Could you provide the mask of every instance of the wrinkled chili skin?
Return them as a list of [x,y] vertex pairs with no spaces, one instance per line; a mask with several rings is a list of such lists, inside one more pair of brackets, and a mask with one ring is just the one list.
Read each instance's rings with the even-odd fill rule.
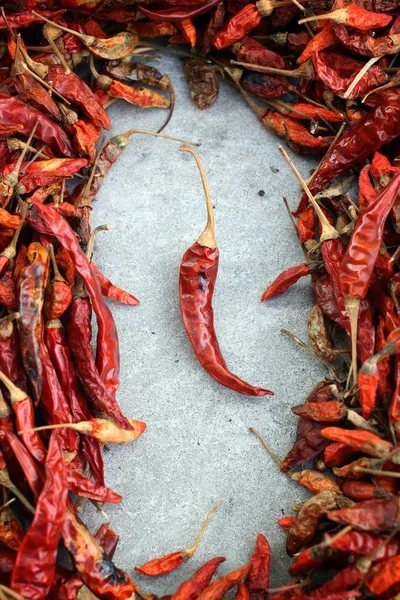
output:
[[212,559],[199,568],[191,579],[182,583],[173,596],[173,600],[196,600],[203,590],[209,585],[212,578],[221,563],[225,561],[225,557],[219,557]]
[[213,44],[218,50],[225,48],[242,38],[259,24],[261,16],[256,7],[251,4],[246,4],[239,12],[232,16],[223,28],[219,31],[214,39]]
[[262,296],[261,301],[263,302],[277,296],[282,294],[302,277],[310,274],[310,268],[308,264],[302,262],[302,264],[289,268],[282,272],[265,291]]
[[66,469],[59,440],[59,432],[55,431],[51,437],[46,462],[46,480],[42,491],[37,501],[34,519],[22,542],[17,554],[11,582],[12,589],[27,598],[38,600],[44,599],[51,587],[55,571],[58,545],[64,524],[68,488],[67,484]]
[[[58,377],[69,402],[73,416],[78,421],[90,420],[93,416],[88,406],[87,400],[81,388],[79,380],[76,374],[75,367],[64,329],[62,328],[61,324],[53,326],[49,323],[45,326],[44,336],[45,342]],[[82,436],[81,440],[82,450],[89,463],[93,477],[97,483],[104,486],[104,467],[100,444],[96,439],[90,436]]]
[[218,270],[219,252],[217,248],[211,249],[196,242],[185,253],[181,262],[179,278],[179,294],[182,317],[186,331],[195,353],[200,363],[210,376],[229,388],[246,395],[257,396],[272,394],[270,391],[255,387],[248,384],[230,372],[227,368],[220,349],[214,328],[214,318],[212,304],[212,299]]
[[[4,372],[7,377],[19,388],[26,392],[28,388],[26,375],[23,367],[21,354],[20,351],[20,337],[18,329],[10,320],[9,322],[0,326],[0,370]],[[8,392],[5,390],[5,396],[8,397]]]
[[[310,190],[314,195],[325,188],[332,178],[360,163],[371,154],[400,135],[400,104],[387,101],[366,113],[362,119],[354,124],[345,132],[334,146],[326,155],[317,174],[309,185]],[[308,206],[308,200],[304,195],[295,214],[299,214]]]
[[188,83],[191,97],[194,102],[199,109],[203,110],[213,105],[217,98],[219,89],[219,80],[215,69],[213,65],[208,65],[197,59],[185,59],[183,68],[186,79]]
[[56,153],[60,152],[63,156],[74,157],[74,152],[70,140],[60,126],[52,121],[36,108],[25,103],[18,99],[0,92],[0,115],[2,122],[9,124],[17,123],[23,125],[21,133],[28,136],[39,119],[35,133],[35,137],[48,144]]
[[91,306],[88,298],[75,298],[72,302],[67,317],[66,328],[71,351],[73,355],[76,368],[83,387],[88,396],[92,402],[95,409],[106,414],[123,428],[131,429],[129,423],[123,415],[114,397],[107,388],[100,376],[95,363],[93,352],[91,346],[92,333],[91,326]]
[[108,116],[94,94],[81,78],[73,72],[66,74],[64,67],[56,65],[49,68],[48,79],[52,81],[52,85],[56,91],[60,93],[74,104],[78,105],[87,117],[92,121],[94,125],[107,129],[111,129],[111,123]]
[[250,569],[245,581],[251,600],[264,600],[266,591],[269,586],[271,553],[269,543],[263,534],[258,534],[255,548],[249,562]]

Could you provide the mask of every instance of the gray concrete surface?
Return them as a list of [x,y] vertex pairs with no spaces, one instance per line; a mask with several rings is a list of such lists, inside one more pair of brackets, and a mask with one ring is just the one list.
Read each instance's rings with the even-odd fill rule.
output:
[[[247,427],[258,428],[281,458],[293,443],[296,420],[289,407],[302,402],[315,383],[326,374],[316,361],[279,332],[283,326],[305,339],[307,312],[311,308],[310,279],[303,279],[284,296],[263,305],[259,301],[261,293],[280,271],[302,261],[302,254],[281,199],[284,193],[294,207],[299,196],[298,185],[277,150],[278,139],[264,129],[236,91],[222,83],[218,100],[211,109],[201,113],[190,101],[179,58],[171,55],[154,65],[171,75],[177,93],[176,111],[167,133],[202,142],[199,152],[204,163],[215,207],[216,230],[221,256],[214,303],[216,330],[228,365],[235,373],[252,383],[272,389],[276,396],[252,399],[230,391],[212,380],[197,363],[181,322],[177,289],[178,268],[185,249],[196,240],[205,225],[206,211],[200,179],[193,157],[179,153],[177,143],[136,135],[105,183],[93,211],[93,224],[109,223],[112,231],[99,234],[94,259],[109,277],[141,299],[140,307],[112,306],[121,341],[121,385],[117,396],[126,415],[146,421],[149,429],[134,445],[112,447],[105,457],[108,484],[124,496],[123,504],[106,507],[113,527],[121,536],[115,560],[132,574],[134,566],[191,544],[203,517],[219,499],[224,500],[193,559],[170,575],[156,578],[134,577],[144,590],[161,594],[173,593],[178,584],[212,556],[223,555],[227,559],[220,569],[221,575],[248,561],[258,532],[264,532],[272,547],[272,586],[288,580],[285,535],[276,523],[279,517],[290,512],[291,505],[307,497],[307,493],[283,475]],[[110,109],[115,134],[134,127],[156,130],[165,119],[165,111],[140,110],[120,102]],[[87,504],[82,517],[93,531],[102,521],[92,506]],[[311,163],[296,156],[296,165],[307,175]]]

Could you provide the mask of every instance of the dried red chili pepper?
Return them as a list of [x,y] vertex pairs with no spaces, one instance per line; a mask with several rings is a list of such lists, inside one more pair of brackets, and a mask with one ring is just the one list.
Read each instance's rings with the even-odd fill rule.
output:
[[[53,210],[45,205],[32,200],[33,205],[28,214],[27,219],[32,226],[39,232],[54,236],[73,257],[78,271],[90,296],[93,307],[97,317],[98,329],[96,367],[102,381],[106,383],[115,392],[118,386],[119,356],[118,339],[113,318],[102,298],[101,291],[97,278],[93,275],[88,262],[77,241],[74,233],[65,220]],[[91,384],[92,400],[99,402],[101,406],[99,410],[110,410],[114,412],[110,416],[119,419],[120,424],[125,423],[129,430],[129,426],[122,416],[119,408],[111,394],[103,389],[99,397],[97,385],[101,386],[98,375],[93,372],[93,379]],[[78,326],[73,333],[77,338],[82,353],[81,357],[82,367],[85,372],[89,367],[86,360],[89,346],[83,346]],[[104,393],[108,399],[105,407],[100,398]],[[92,384],[96,383],[96,392]],[[68,316],[71,317],[71,310]],[[82,314],[78,320],[84,316]],[[89,333],[90,329],[85,332]],[[74,315],[78,318],[78,314]]]
[[104,275],[92,261],[90,264],[91,269],[92,269],[99,280],[103,296],[120,303],[128,305],[138,305],[140,302],[136,297],[115,285]]
[[172,595],[173,600],[196,600],[199,596],[210,583],[220,564],[225,561],[225,557],[219,557],[212,559],[206,563],[196,571],[192,578],[182,583],[178,588],[173,596]]
[[[213,45],[219,50],[227,47],[239,40],[257,26],[261,20],[262,15],[256,6],[251,4],[246,4],[240,11],[233,15],[220,31],[218,32],[213,41]],[[261,4],[259,1],[257,4]]]
[[296,517],[290,516],[286,516],[282,517],[277,521],[280,526],[281,527],[287,532],[294,523],[296,519]]
[[65,278],[70,285],[74,283],[76,272],[76,267],[73,261],[70,253],[61,245],[57,250],[55,256],[59,267],[62,271]]
[[332,422],[341,421],[344,417],[346,413],[346,409],[342,403],[336,400],[331,400],[324,402],[311,402],[307,401],[303,404],[291,408],[292,412],[297,415],[318,422]]
[[302,277],[310,274],[310,266],[306,263],[301,263],[301,264],[283,271],[264,292],[261,298],[261,302],[265,301],[282,294]]
[[328,514],[329,519],[338,523],[351,525],[355,529],[362,531],[378,532],[383,531],[389,531],[398,525],[400,515],[398,498],[394,497],[389,498],[369,500],[357,503],[353,506],[336,510],[331,510]]
[[35,241],[29,245],[27,252],[27,258],[30,262],[21,273],[20,290],[20,324],[21,348],[23,363],[34,392],[36,403],[41,398],[43,369],[40,347],[42,334],[42,309],[44,301],[44,292],[48,278],[48,269],[49,257],[45,248]]
[[[255,548],[249,562],[249,571],[245,581],[246,587],[249,593],[249,597],[254,600],[259,600],[265,597],[266,591],[269,586],[270,568],[270,547],[267,540],[262,533],[258,534]],[[246,599],[246,595],[243,589],[244,600]]]
[[142,82],[163,90],[171,90],[171,81],[168,75],[164,75],[154,68],[142,63],[129,63],[123,60],[118,61],[110,61],[106,66],[107,73],[118,79],[127,80],[135,82]]
[[319,471],[311,469],[306,469],[288,473],[288,476],[293,480],[297,482],[311,492],[317,494],[323,491],[333,491],[340,494],[340,486],[330,477]]
[[240,61],[265,66],[270,66],[285,69],[287,66],[287,62],[277,53],[267,48],[257,41],[245,35],[241,40],[232,46],[232,50],[238,61]]
[[17,554],[11,580],[12,589],[27,598],[45,599],[52,583],[55,571],[58,545],[61,536],[64,523],[67,497],[67,482],[66,469],[62,453],[58,432],[54,432],[51,436],[46,461],[46,478],[43,489],[36,504],[34,519],[22,542]]
[[250,596],[250,593],[247,587],[244,583],[240,582],[237,585],[237,591],[235,596],[235,600],[249,600]]
[[337,467],[347,463],[348,459],[354,454],[354,450],[345,444],[336,442],[325,447],[322,453],[322,457],[324,464],[328,467]]
[[246,577],[250,569],[249,565],[247,565],[237,569],[226,575],[221,577],[206,587],[204,591],[198,596],[198,600],[221,600],[228,591]]
[[387,441],[382,439],[375,434],[368,431],[352,431],[343,429],[336,427],[327,427],[321,431],[321,434],[328,439],[349,445],[356,451],[361,451],[371,456],[374,456],[378,458],[387,458],[393,448],[393,444]]
[[72,292],[70,287],[59,271],[55,257],[53,248],[50,244],[48,248],[53,268],[54,277],[48,285],[46,289],[43,310],[45,318],[49,320],[59,319],[66,311],[72,300]]
[[[60,321],[54,320],[46,323],[44,334],[45,342],[58,377],[68,399],[72,413],[76,421],[82,421],[89,420],[93,417],[88,406],[86,398],[81,388],[75,368],[65,332]],[[104,468],[100,445],[96,439],[84,435],[81,439],[82,451],[88,461],[94,478],[98,484],[104,485]]]
[[7,24],[2,16],[0,18],[0,29],[15,28],[26,27],[34,23],[38,23],[42,21],[42,16],[56,18],[62,15],[66,11],[62,9],[57,11],[39,11],[37,15],[32,12],[25,12],[15,13],[7,16]]
[[169,573],[177,568],[192,557],[196,551],[200,543],[209,521],[218,509],[222,502],[220,500],[205,518],[195,540],[194,544],[189,548],[177,551],[162,557],[154,559],[139,567],[135,567],[135,570],[141,574],[149,576],[156,576]]
[[87,421],[83,421],[76,423],[66,423],[54,425],[38,427],[36,431],[52,429],[64,428],[73,430],[85,435],[93,437],[103,443],[126,443],[131,442],[138,438],[146,430],[146,424],[132,419],[127,419],[132,428],[129,430],[119,427],[111,421],[104,419],[93,418]]
[[275,133],[280,137],[283,137],[288,146],[295,152],[299,152],[307,154],[316,154],[323,153],[331,144],[334,139],[330,136],[323,137],[321,136],[314,137],[307,129],[304,125],[297,120],[268,109],[265,113],[262,109],[258,108],[255,110],[264,126]]
[[294,90],[295,86],[289,82],[289,80],[283,77],[272,77],[256,73],[247,73],[242,79],[241,83],[244,89],[254,95],[261,98],[274,98],[279,97]]
[[388,591],[392,588],[395,589],[395,586],[400,582],[399,574],[400,556],[397,555],[372,568],[370,575],[366,582],[366,585],[371,592],[378,596]]
[[120,536],[115,533],[110,527],[110,523],[106,523],[101,525],[99,529],[94,536],[95,538],[109,557],[112,559],[118,544]]
[[312,206],[309,206],[300,216],[297,225],[297,229],[300,241],[303,243],[307,242],[308,240],[315,239],[315,214],[314,210]]
[[333,46],[337,44],[337,38],[334,31],[329,23],[311,39],[302,53],[297,59],[297,63],[301,64],[305,62],[311,58],[313,54],[321,51]]
[[244,394],[253,396],[272,395],[271,391],[252,386],[242,380],[228,370],[219,347],[213,323],[212,299],[218,267],[219,253],[214,235],[214,219],[212,205],[204,169],[196,152],[186,146],[179,150],[191,153],[195,158],[201,175],[207,204],[207,225],[200,237],[185,253],[181,262],[179,280],[179,292],[182,317],[186,332],[200,363],[210,376],[227,387]]
[[142,13],[152,21],[164,23],[166,21],[176,23],[186,19],[191,19],[206,13],[220,2],[220,0],[208,0],[206,3],[192,7],[188,6],[165,8],[167,9],[160,9],[156,11],[150,11],[140,4],[138,7],[141,13]]

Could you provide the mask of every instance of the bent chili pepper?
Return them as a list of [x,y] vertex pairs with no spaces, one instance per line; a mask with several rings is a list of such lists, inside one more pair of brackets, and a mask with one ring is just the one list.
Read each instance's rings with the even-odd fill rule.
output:
[[193,545],[189,548],[177,551],[162,557],[154,559],[139,567],[135,567],[136,571],[143,575],[152,576],[156,576],[169,573],[176,569],[193,556],[197,549],[200,543],[209,522],[212,517],[218,509],[222,502],[220,500],[210,512],[204,520]]
[[280,274],[274,281],[264,292],[261,298],[261,303],[282,294],[302,277],[309,275],[311,271],[309,265],[305,263],[303,263],[294,267],[291,267]]
[[220,564],[225,561],[225,557],[219,557],[212,559],[206,563],[194,574],[192,578],[182,583],[178,588],[173,596],[173,600],[197,600],[198,597],[202,592],[210,583]]
[[269,586],[270,568],[270,547],[267,540],[263,534],[258,534],[255,548],[249,563],[250,569],[245,581],[246,586],[249,592],[250,598],[253,600],[261,600],[265,597],[266,591]]
[[198,600],[222,600],[226,593],[246,577],[249,571],[250,567],[249,565],[245,565],[218,579],[205,588],[198,598]]
[[179,279],[179,290],[181,313],[186,332],[200,363],[210,376],[227,387],[243,394],[253,396],[260,396],[274,394],[268,390],[251,386],[230,372],[227,368],[221,352],[219,346],[214,328],[212,302],[213,293],[218,270],[219,254],[214,235],[214,218],[208,186],[203,167],[197,154],[191,148],[181,146],[180,150],[191,153],[195,158],[200,171],[206,198],[208,219],[206,227],[200,237],[185,253],[181,261]]
[[103,296],[122,304],[131,305],[138,305],[140,302],[136,297],[115,285],[104,275],[92,261],[90,264],[91,268],[99,280]]

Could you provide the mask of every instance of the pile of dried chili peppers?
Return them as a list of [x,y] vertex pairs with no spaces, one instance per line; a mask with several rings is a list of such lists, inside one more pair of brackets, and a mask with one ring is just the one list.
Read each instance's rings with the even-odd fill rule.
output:
[[[329,373],[293,411],[299,418],[297,440],[281,462],[258,433],[253,430],[278,464],[281,471],[312,493],[310,498],[278,522],[287,533],[287,553],[295,559],[288,571],[293,580],[275,591],[269,588],[270,549],[266,538],[260,533],[248,564],[212,581],[224,557],[212,558],[165,600],[221,600],[234,587],[237,600],[400,599],[400,281],[400,0],[149,0],[18,0],[5,2],[0,15],[0,479],[0,598],[90,600],[156,599],[143,591],[112,560],[119,538],[107,523],[91,534],[78,515],[85,498],[101,511],[104,503],[120,503],[121,496],[105,485],[102,444],[133,442],[147,426],[124,415],[115,399],[119,384],[119,349],[115,323],[104,297],[131,306],[140,301],[108,280],[93,261],[95,235],[103,226],[90,230],[91,207],[104,179],[134,134],[162,135],[173,113],[175,98],[171,78],[140,60],[166,50],[181,56],[191,98],[201,110],[210,107],[217,98],[221,77],[237,89],[267,129],[278,134],[294,152],[322,155],[319,164],[305,180],[283,148],[279,149],[300,183],[302,194],[297,210],[289,214],[304,252],[304,262],[281,273],[262,295],[262,302],[278,296],[302,277],[310,275],[315,302],[308,319],[309,344],[290,336],[325,365]],[[204,231],[183,256],[178,280],[183,324],[200,365],[218,382],[244,395],[263,396],[273,392],[247,383],[228,370],[214,330],[212,300],[218,269],[219,253],[214,233],[214,216],[204,167],[189,141],[170,138],[184,143],[180,150],[194,155],[203,182],[208,218]],[[141,108],[166,108],[166,120],[158,133],[130,130],[105,141],[103,130],[111,127],[106,109],[119,99]],[[192,546],[137,566],[135,571],[151,577],[169,573],[192,557],[219,502],[205,519]],[[96,318],[97,338],[92,340],[92,318]]]

